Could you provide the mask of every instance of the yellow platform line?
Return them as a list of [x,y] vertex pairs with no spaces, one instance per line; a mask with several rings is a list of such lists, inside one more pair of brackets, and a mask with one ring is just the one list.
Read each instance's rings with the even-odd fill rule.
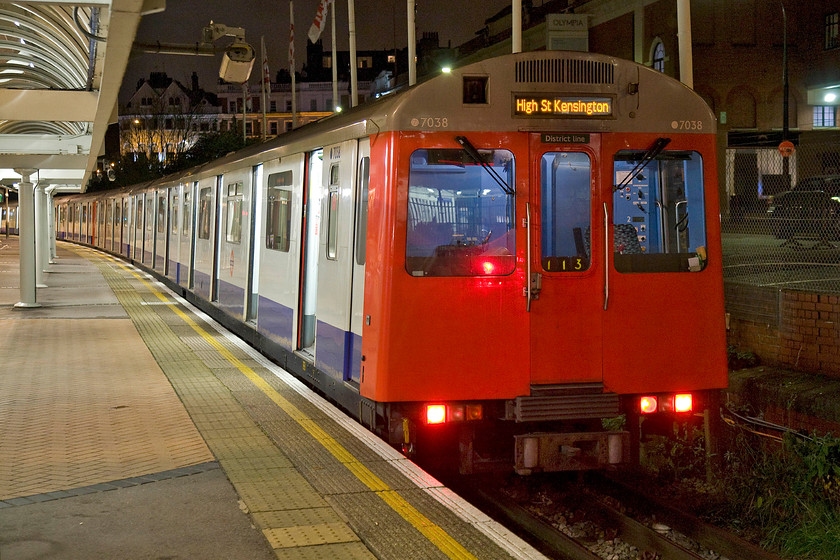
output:
[[[444,530],[425,516],[359,461],[352,454],[295,406],[281,395],[254,371],[242,362],[183,311],[174,305],[172,310],[223,357],[244,375],[287,414],[294,420],[371,490],[377,494],[385,503],[420,532],[449,558],[463,560],[478,559]],[[153,294],[164,303],[171,303],[170,299],[129,267],[120,263],[111,257],[107,257],[136,278]]]

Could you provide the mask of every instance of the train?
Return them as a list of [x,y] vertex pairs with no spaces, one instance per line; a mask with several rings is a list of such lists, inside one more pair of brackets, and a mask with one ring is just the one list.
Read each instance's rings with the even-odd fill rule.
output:
[[588,52],[542,51],[510,54],[467,65],[180,173],[130,188],[65,196],[53,200],[56,238],[103,249],[145,269],[334,402],[368,428],[411,457],[426,452],[452,461],[463,474],[510,468],[521,474],[604,468],[634,463],[644,434],[703,416],[727,384],[727,375],[715,116],[700,96],[675,79],[632,61]]

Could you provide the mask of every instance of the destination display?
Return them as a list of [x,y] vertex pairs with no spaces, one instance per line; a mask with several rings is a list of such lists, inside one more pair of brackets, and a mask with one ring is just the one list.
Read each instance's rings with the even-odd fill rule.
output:
[[536,117],[605,117],[612,116],[613,108],[613,99],[608,97],[561,96],[549,95],[536,95],[513,94],[513,116]]

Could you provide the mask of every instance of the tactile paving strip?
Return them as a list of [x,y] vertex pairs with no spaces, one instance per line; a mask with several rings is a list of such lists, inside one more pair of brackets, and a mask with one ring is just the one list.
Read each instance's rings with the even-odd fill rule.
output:
[[[135,291],[121,289],[115,291],[143,337],[158,355],[166,356],[169,362],[160,364],[193,416],[193,420],[221,464],[250,513],[261,516],[259,523],[266,537],[280,558],[329,558],[371,559],[372,555],[342,519],[333,513],[328,520],[313,523],[312,515],[281,516],[283,511],[298,512],[332,511],[324,500],[292,466],[287,458],[244,411],[231,392],[213,373],[213,369],[230,369],[231,365],[203,338],[197,339],[195,334],[178,327],[180,338],[167,326],[172,320],[163,320],[160,316],[171,312],[171,306],[144,305]],[[140,284],[137,280],[116,269],[102,270],[109,282],[121,287],[125,284]],[[297,519],[293,526],[287,522]]]

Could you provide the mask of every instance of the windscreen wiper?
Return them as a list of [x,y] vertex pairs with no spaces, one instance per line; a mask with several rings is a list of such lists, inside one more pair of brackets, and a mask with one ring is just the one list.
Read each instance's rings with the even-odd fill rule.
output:
[[613,192],[615,192],[622,189],[629,184],[633,177],[640,173],[652,161],[659,155],[670,142],[670,138],[659,137],[654,142],[643,155],[641,159],[625,178],[618,185],[614,186]]
[[504,192],[508,195],[515,195],[515,190],[509,186],[502,176],[490,165],[487,164],[481,156],[478,151],[469,141],[465,136],[456,136],[455,139],[464,149],[468,156],[485,169],[497,183]]

